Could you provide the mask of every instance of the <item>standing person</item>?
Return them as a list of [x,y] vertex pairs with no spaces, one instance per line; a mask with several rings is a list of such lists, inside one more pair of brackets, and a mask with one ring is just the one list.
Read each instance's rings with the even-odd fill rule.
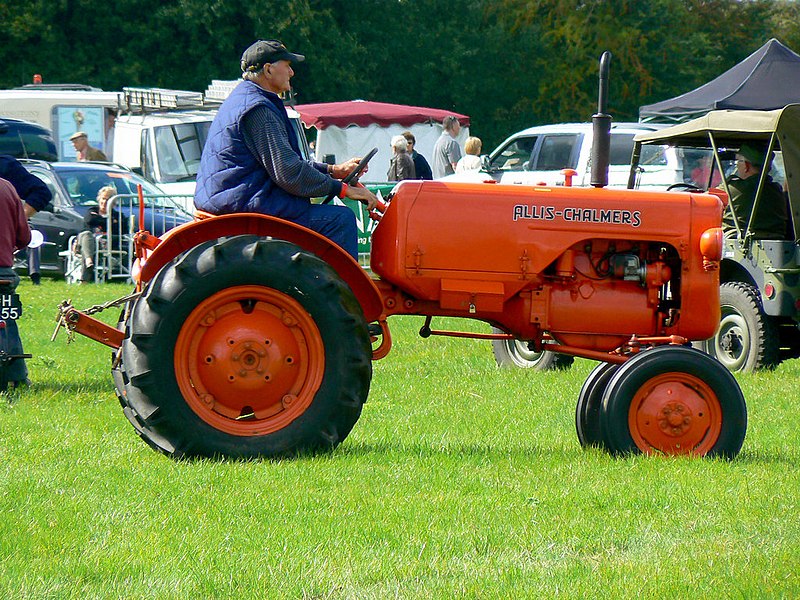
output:
[[[766,157],[766,150],[744,143],[736,154],[736,171],[727,183],[730,194],[730,203],[734,210],[740,229],[744,232],[750,218],[759,184],[761,173]],[[757,208],[749,227],[754,239],[783,239],[786,234],[788,218],[786,197],[780,186],[768,175],[766,175]],[[731,229],[735,227],[730,211],[726,210],[723,220],[723,229]]]
[[406,138],[402,135],[397,135],[392,138],[391,143],[393,154],[387,175],[387,181],[399,181],[416,178],[415,166],[413,160],[407,152],[407,143]]
[[[19,277],[13,270],[13,254],[15,250],[25,248],[31,239],[31,234],[24,211],[23,204],[13,185],[5,179],[0,179],[0,279],[11,281],[11,292],[15,290],[19,282]],[[6,378],[12,388],[22,385],[29,385],[28,372],[24,359],[16,359],[7,366]],[[16,321],[8,318],[5,322],[6,351],[10,354],[18,355],[24,353]]]
[[433,175],[436,179],[455,173],[455,167],[462,155],[461,149],[456,139],[460,131],[461,127],[457,118],[452,115],[447,115],[442,122],[443,131],[434,146],[432,161],[432,167]]
[[458,162],[455,169],[457,173],[468,171],[479,170],[481,166],[480,154],[482,146],[480,138],[469,136],[465,143],[465,154]]
[[[114,186],[108,185],[101,188],[97,194],[98,206],[90,208],[84,217],[84,230],[79,233],[77,239],[77,252],[81,260],[82,269],[81,276],[81,283],[95,282],[95,261],[97,246],[96,234],[101,234],[107,232],[108,204],[109,200],[118,193]],[[115,230],[118,220],[115,212],[111,230]]]
[[76,151],[78,161],[100,161],[105,162],[108,160],[105,154],[97,148],[90,146],[87,134],[82,131],[78,131],[70,136],[70,139]]
[[[52,201],[52,193],[45,183],[37,177],[27,171],[21,163],[11,156],[3,155],[0,159],[0,177],[10,182],[14,187],[18,195],[23,201],[24,210],[27,218],[29,218],[46,207]],[[38,285],[40,281],[40,266],[41,248],[26,248],[28,274],[34,285]]]
[[288,51],[278,40],[258,40],[241,55],[242,81],[222,104],[210,128],[199,166],[194,204],[198,209],[214,214],[253,212],[271,215],[298,223],[329,238],[357,259],[357,227],[354,213],[349,207],[324,204],[312,204],[309,198],[332,195],[363,201],[371,211],[377,204],[377,197],[366,188],[351,186],[339,181],[350,173],[360,161],[356,158],[335,166],[307,160],[302,157],[299,145],[279,94],[290,91],[290,78],[295,74],[290,63],[303,61],[305,57]]
[[417,179],[426,180],[430,180],[434,178],[429,164],[425,158],[415,150],[416,139],[411,131],[406,131],[402,133],[407,142],[407,151],[413,160]]
[[115,126],[117,115],[117,111],[113,109],[107,109],[106,113],[105,128],[105,143],[104,145],[105,153],[109,161],[113,161],[113,150],[115,130]]

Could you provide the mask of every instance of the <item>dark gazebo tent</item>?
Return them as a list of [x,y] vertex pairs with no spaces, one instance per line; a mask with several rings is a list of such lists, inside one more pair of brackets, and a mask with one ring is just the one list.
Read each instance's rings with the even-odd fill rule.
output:
[[670,123],[681,122],[701,116],[712,110],[720,109],[773,110],[800,101],[800,56],[777,40],[773,38],[751,55],[718,77],[694,90],[679,96],[639,108],[639,120],[643,122],[663,122]]

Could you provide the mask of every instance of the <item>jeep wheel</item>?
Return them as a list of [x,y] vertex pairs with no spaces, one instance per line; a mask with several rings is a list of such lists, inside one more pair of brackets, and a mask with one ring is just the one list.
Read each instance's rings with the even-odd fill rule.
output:
[[128,324],[129,336],[123,341],[121,372],[125,390],[121,398],[125,411],[138,433],[155,449],[175,457],[194,456],[273,457],[335,447],[351,432],[367,397],[372,371],[370,342],[361,308],[350,289],[327,263],[288,242],[251,236],[236,236],[199,244],[162,268],[135,303]]
[[719,328],[715,336],[702,343],[702,349],[725,365],[730,371],[748,373],[760,369],[771,369],[776,367],[780,361],[779,336],[771,319],[764,313],[757,290],[751,285],[739,282],[722,283],[720,290],[721,319]]
[[634,453],[736,457],[745,438],[747,419],[745,401],[734,376],[720,363],[706,354],[690,347],[662,346],[636,355],[618,368],[606,387],[600,411],[600,427],[606,447],[614,454]]
[[[506,368],[528,368],[538,371],[570,368],[574,361],[574,357],[547,351],[538,352],[532,349],[527,342],[515,340],[492,340],[493,353],[498,366]],[[500,329],[492,328],[492,332],[496,334],[504,332]]]

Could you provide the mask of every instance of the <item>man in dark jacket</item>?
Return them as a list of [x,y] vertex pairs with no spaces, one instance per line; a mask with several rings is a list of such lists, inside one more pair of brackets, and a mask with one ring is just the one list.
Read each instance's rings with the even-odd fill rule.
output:
[[377,205],[377,197],[366,188],[351,186],[338,181],[348,175],[358,163],[358,158],[336,166],[308,161],[303,158],[298,142],[279,94],[288,92],[293,74],[291,63],[304,60],[304,56],[289,52],[281,42],[274,40],[259,40],[243,53],[241,60],[244,81],[237,86],[221,106],[210,128],[198,171],[194,205],[199,209],[214,214],[253,212],[271,215],[298,223],[327,237],[357,259],[357,228],[354,213],[348,207],[312,204],[309,198],[332,195],[360,200],[371,210]]
[[[766,149],[744,143],[736,154],[736,171],[727,183],[730,193],[730,203],[736,215],[736,219],[743,234],[749,222],[749,229],[755,239],[783,239],[786,235],[788,219],[787,200],[781,187],[766,174],[757,206],[751,222],[750,219],[766,156]],[[723,227],[727,229],[736,227],[729,208],[724,215]]]
[[424,156],[423,156],[415,150],[416,139],[411,131],[406,131],[402,133],[407,142],[407,150],[413,161],[415,169],[416,178],[423,180],[432,180],[433,178],[431,167]]
[[[10,182],[23,202],[26,216],[29,218],[46,207],[52,201],[52,195],[46,184],[33,174],[29,173],[19,161],[12,156],[0,155],[0,177]],[[26,249],[28,274],[34,284],[40,284],[40,254],[42,250],[38,247]]]

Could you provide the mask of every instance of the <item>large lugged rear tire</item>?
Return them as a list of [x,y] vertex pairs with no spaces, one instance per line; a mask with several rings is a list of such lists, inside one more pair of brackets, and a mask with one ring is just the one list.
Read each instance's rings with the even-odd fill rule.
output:
[[600,410],[600,428],[606,448],[614,454],[634,453],[736,457],[743,443],[747,424],[746,408],[743,395],[733,375],[719,362],[698,350],[687,347],[663,346],[636,355],[618,368],[607,385]]
[[779,335],[771,318],[764,313],[757,290],[751,285],[740,282],[726,282],[720,286],[721,319],[719,328],[714,337],[702,342],[701,349],[717,359],[731,371],[747,373],[760,369],[771,369],[778,365],[780,360]]
[[133,307],[122,348],[120,374],[125,391],[120,398],[126,414],[136,430],[153,448],[177,458],[193,456],[274,457],[336,447],[349,433],[359,417],[369,390],[372,370],[370,341],[362,310],[351,290],[327,263],[287,242],[250,236],[236,236],[199,244],[162,268]]
[[[528,343],[514,339],[509,340],[492,340],[492,347],[497,366],[505,368],[529,368],[535,371],[543,371],[568,368],[574,363],[574,357],[567,355],[546,351],[538,352],[530,348]],[[493,333],[504,333],[499,328],[492,328]]]

